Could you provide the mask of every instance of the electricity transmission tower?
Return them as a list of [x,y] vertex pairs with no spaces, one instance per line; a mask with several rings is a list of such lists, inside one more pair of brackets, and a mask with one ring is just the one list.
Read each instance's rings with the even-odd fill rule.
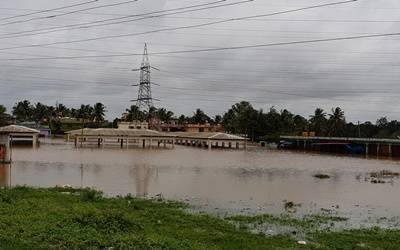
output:
[[138,69],[133,69],[133,71],[140,71],[140,79],[139,84],[133,85],[131,86],[139,86],[138,95],[137,99],[132,101],[137,103],[138,108],[143,111],[149,111],[152,106],[153,108],[153,100],[158,100],[153,98],[152,97],[151,85],[153,84],[150,77],[151,69],[154,69],[159,70],[156,68],[151,66],[149,62],[148,54],[147,49],[147,44],[145,44],[142,63],[141,62],[141,67]]

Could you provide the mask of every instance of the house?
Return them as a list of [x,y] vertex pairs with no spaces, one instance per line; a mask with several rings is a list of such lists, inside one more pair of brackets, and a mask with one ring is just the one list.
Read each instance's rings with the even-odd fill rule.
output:
[[136,121],[128,122],[122,122],[118,123],[118,129],[125,129],[123,130],[130,129],[140,129],[145,130],[149,129],[149,124],[148,122],[135,120]]

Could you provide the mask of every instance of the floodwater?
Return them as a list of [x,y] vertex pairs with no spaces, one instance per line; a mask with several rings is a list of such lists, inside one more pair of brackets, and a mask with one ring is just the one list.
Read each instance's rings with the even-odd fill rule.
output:
[[[301,214],[318,213],[323,212],[360,219],[366,219],[386,217],[391,218],[400,215],[400,179],[396,177],[386,179],[384,183],[374,184],[367,178],[371,172],[386,170],[400,172],[400,161],[326,155],[298,152],[256,149],[246,151],[210,150],[182,146],[178,146],[173,149],[140,149],[84,148],[76,149],[73,145],[58,141],[48,141],[36,149],[28,148],[14,148],[13,152],[14,164],[10,165],[0,165],[0,186],[21,185],[40,187],[52,187],[58,185],[70,185],[74,187],[93,187],[111,196],[131,194],[141,197],[153,197],[160,196],[164,198],[185,201],[203,210],[219,213],[264,213],[279,214],[283,212],[284,201],[292,201],[299,206],[296,213]],[[312,176],[316,174],[328,174],[330,179],[319,179]]]

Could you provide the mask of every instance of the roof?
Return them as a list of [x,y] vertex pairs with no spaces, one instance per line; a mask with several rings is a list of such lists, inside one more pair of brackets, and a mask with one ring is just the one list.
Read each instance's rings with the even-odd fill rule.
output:
[[93,129],[87,128],[83,128],[85,129],[80,129],[67,132],[67,134],[74,135],[95,136],[117,136],[128,137],[126,136],[137,137],[143,136],[150,137],[174,137],[174,135],[170,134],[163,133],[156,131],[152,130],[136,129],[121,129],[103,128]]
[[177,136],[179,138],[184,138],[199,139],[203,139],[222,140],[246,140],[246,138],[230,134],[219,132],[175,132],[171,134],[173,134]]
[[0,127],[0,133],[5,134],[37,134],[41,132],[35,129],[29,128],[24,126],[14,125],[8,125],[10,126]]

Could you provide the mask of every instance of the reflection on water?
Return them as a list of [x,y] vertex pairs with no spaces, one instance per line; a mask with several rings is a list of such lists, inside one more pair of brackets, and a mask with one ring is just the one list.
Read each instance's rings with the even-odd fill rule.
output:
[[[9,165],[0,166],[0,186],[21,185],[48,187],[68,184],[75,187],[94,187],[112,196],[117,195],[135,194],[139,197],[152,197],[159,195],[169,199],[183,200],[207,210],[218,211],[269,213],[280,214],[283,210],[283,200],[291,201],[303,204],[297,212],[304,213],[327,211],[345,216],[361,217],[382,216],[390,217],[399,213],[400,203],[397,198],[400,191],[400,181],[396,178],[385,184],[373,184],[365,179],[370,172],[384,170],[400,172],[400,166],[398,161],[368,159],[288,152],[259,150],[249,151],[212,151],[177,146],[174,150],[150,149],[75,149],[72,145],[60,144],[43,144],[39,149],[15,148],[14,153],[15,160],[10,171]],[[327,174],[332,178],[320,180],[312,176],[319,173]]]
[[149,186],[149,182],[151,175],[151,170],[148,164],[136,164],[134,170],[134,174],[136,182],[136,196],[139,197],[146,197],[148,194]]

